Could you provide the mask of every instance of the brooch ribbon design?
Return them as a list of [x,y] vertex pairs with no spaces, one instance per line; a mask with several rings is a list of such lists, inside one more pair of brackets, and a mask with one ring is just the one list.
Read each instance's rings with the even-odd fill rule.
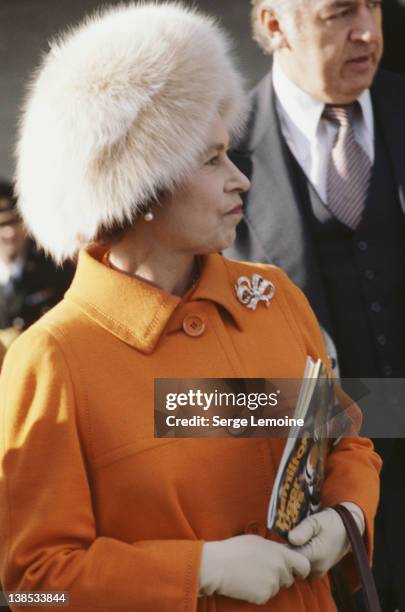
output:
[[276,289],[273,283],[265,279],[257,274],[253,274],[251,281],[247,276],[240,277],[235,285],[235,289],[238,300],[248,308],[255,310],[259,302],[263,301],[268,308],[270,300],[274,297]]

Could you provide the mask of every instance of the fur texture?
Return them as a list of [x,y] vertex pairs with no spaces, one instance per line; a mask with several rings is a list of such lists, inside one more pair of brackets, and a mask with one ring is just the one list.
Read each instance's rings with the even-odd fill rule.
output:
[[245,109],[242,80],[232,61],[228,38],[212,19],[182,5],[169,3],[147,3],[116,7],[93,17],[55,42],[31,84],[22,118],[17,153],[17,172],[16,183],[20,210],[29,230],[40,245],[58,261],[71,257],[84,245],[94,240],[100,227],[133,219],[147,201],[162,189],[172,189],[192,172],[207,144],[207,132],[216,112],[220,113],[232,135],[240,130]]

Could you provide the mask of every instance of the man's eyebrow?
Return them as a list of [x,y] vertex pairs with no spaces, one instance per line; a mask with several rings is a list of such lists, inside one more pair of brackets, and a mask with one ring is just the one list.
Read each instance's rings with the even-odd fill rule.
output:
[[335,1],[326,4],[323,8],[328,9],[347,7],[353,6],[353,5],[358,3],[358,0],[333,0]]

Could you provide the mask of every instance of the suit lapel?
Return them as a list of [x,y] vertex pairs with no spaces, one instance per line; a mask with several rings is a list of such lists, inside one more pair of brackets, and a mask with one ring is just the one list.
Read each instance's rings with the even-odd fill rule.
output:
[[[253,99],[252,121],[248,139],[237,153],[239,161],[246,170],[250,170],[251,188],[247,196],[248,205],[246,211],[247,221],[266,260],[278,265],[285,260],[285,254],[290,251],[290,243],[297,234],[298,227],[301,223],[301,214],[297,206],[297,199],[289,169],[286,160],[285,144],[282,138],[274,103],[271,73],[269,73],[256,90],[257,94]],[[280,235],[280,227],[289,228],[282,240],[277,239]],[[296,250],[301,250],[301,246],[294,241]],[[251,167],[249,169],[246,157],[250,160]]]

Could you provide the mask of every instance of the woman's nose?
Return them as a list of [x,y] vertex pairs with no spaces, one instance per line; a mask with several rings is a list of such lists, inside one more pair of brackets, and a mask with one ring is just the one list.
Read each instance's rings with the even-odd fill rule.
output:
[[246,175],[231,161],[233,172],[232,181],[233,189],[238,191],[242,193],[248,191],[251,185],[250,181]]

